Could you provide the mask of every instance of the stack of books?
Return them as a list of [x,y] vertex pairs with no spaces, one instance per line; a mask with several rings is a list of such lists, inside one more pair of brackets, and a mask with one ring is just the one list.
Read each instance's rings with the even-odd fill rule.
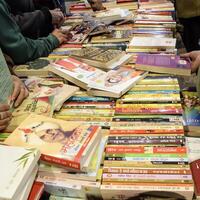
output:
[[28,149],[19,147],[12,147],[1,145],[0,144],[0,149],[1,155],[0,153],[1,167],[0,165],[1,172],[0,179],[1,177],[0,190],[0,199],[16,200],[27,200],[33,184],[37,173],[38,167],[38,161],[40,157],[40,153],[37,149],[31,148]]
[[[191,199],[193,194],[193,183],[188,160],[185,144],[184,130],[182,122],[182,108],[180,102],[179,86],[176,78],[170,77],[152,75],[141,81],[141,83],[134,87],[126,94],[116,102],[115,115],[111,124],[110,132],[108,138],[108,142],[105,151],[105,155],[101,188],[101,192],[104,199],[138,197],[145,193],[153,194],[156,191],[158,195],[165,197],[173,197]],[[153,90],[153,88],[160,87],[162,88]],[[136,89],[139,85],[140,89]]]
[[88,96],[86,92],[82,91],[79,91],[67,101],[63,104],[62,108],[59,112],[55,112],[54,114],[54,118],[60,119],[68,121],[79,121],[88,124],[94,125],[98,125],[105,129],[109,129],[110,127],[110,123],[112,120],[113,115],[114,117],[115,107],[115,102],[113,98],[105,97],[100,97]]

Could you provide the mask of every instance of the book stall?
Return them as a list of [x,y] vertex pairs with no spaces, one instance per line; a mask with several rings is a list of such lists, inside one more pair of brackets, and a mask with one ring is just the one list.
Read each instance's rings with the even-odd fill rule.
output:
[[[75,2],[69,5],[70,14],[61,28],[68,31],[72,36],[70,40],[56,49],[47,57],[43,57],[28,63],[14,67],[14,71],[24,82],[29,91],[29,95],[19,107],[12,109],[12,119],[5,131],[0,134],[1,187],[0,192],[0,200],[73,200],[94,199],[117,200],[133,199],[138,200],[189,200],[198,199],[200,195],[200,140],[195,138],[200,135],[200,100],[194,88],[181,88],[180,80],[191,76],[191,60],[179,56],[177,47],[175,9],[174,4],[169,0],[104,0],[103,5],[105,10],[95,12],[83,2]],[[1,87],[13,89],[10,84],[10,73],[6,70],[7,78],[2,79]],[[7,102],[7,96],[0,97],[1,102]],[[0,67],[6,66],[5,61]]]

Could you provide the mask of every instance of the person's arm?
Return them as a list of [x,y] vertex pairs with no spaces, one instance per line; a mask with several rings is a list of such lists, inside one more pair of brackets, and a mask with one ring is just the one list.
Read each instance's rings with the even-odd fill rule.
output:
[[19,64],[27,62],[35,59],[39,57],[46,56],[55,48],[59,45],[59,41],[56,37],[51,34],[47,37],[34,40],[27,38],[24,37],[21,33],[19,29],[19,28],[10,15],[8,8],[5,2],[6,1],[0,0],[0,23],[2,28],[0,30],[0,43],[2,50],[12,58],[15,63],[15,64]]

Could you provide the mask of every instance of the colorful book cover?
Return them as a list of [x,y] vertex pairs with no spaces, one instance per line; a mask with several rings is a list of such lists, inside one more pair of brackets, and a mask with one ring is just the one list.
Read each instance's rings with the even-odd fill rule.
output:
[[198,131],[200,128],[200,98],[198,96],[197,92],[184,91],[182,92],[183,96],[183,101],[184,113],[185,125],[189,127],[189,129],[193,127],[194,128]]
[[145,70],[156,72],[165,72],[172,73],[186,75],[190,75],[191,73],[191,62],[187,59],[179,57],[181,56],[170,55],[166,55],[146,54],[144,55],[138,55],[136,61],[136,68],[141,70],[145,68]]
[[58,75],[63,75],[63,77],[70,81],[75,82],[73,83],[78,83],[79,80],[82,84],[78,84],[78,85],[84,87],[82,88],[87,88],[87,86],[91,80],[98,77],[105,76],[106,72],[88,65],[89,64],[84,63],[72,58],[67,58],[65,59],[60,60],[56,62],[55,62],[51,69],[53,73],[58,73]]
[[40,182],[35,181],[32,187],[31,191],[29,195],[28,200],[40,200],[40,196],[41,197],[44,190],[44,184]]
[[28,98],[25,99],[20,106],[12,110],[12,117],[11,121],[6,129],[6,131],[11,132],[15,130],[21,123],[22,122],[32,113],[45,116],[52,117],[54,109],[54,96],[50,96],[38,97],[33,93],[30,93]]
[[5,144],[25,147],[30,148],[39,148],[42,154],[41,159],[47,162],[63,166],[67,168],[82,171],[82,167],[86,160],[89,155],[91,148],[95,145],[100,136],[99,132],[101,127],[96,126],[84,125],[80,122],[68,122],[38,115],[32,114],[22,122],[18,128],[5,140]]
[[94,77],[88,85],[88,87],[92,88],[93,89],[101,90],[118,94],[121,94],[129,88],[135,84],[145,76],[146,76],[146,73],[142,71],[137,71],[133,69],[122,67],[119,68],[108,72],[102,76],[98,76]]
[[1,164],[0,168],[1,170],[0,181],[1,179],[0,188],[0,199],[19,199],[16,197],[18,197],[21,191],[23,191],[25,185],[26,185],[27,181],[30,177],[38,161],[40,156],[40,152],[36,149],[32,148],[10,147],[11,146],[0,145],[0,156]]

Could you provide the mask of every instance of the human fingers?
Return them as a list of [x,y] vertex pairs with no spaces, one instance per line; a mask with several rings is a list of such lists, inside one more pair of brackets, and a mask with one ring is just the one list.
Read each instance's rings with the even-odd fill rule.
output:
[[20,88],[20,92],[18,96],[15,101],[14,106],[14,107],[18,107],[26,97],[25,87],[21,86]]
[[12,113],[8,111],[2,111],[4,112],[0,112],[0,120],[5,120],[3,119],[10,118],[12,115]]
[[9,111],[10,107],[9,105],[5,104],[0,104],[0,112]]

